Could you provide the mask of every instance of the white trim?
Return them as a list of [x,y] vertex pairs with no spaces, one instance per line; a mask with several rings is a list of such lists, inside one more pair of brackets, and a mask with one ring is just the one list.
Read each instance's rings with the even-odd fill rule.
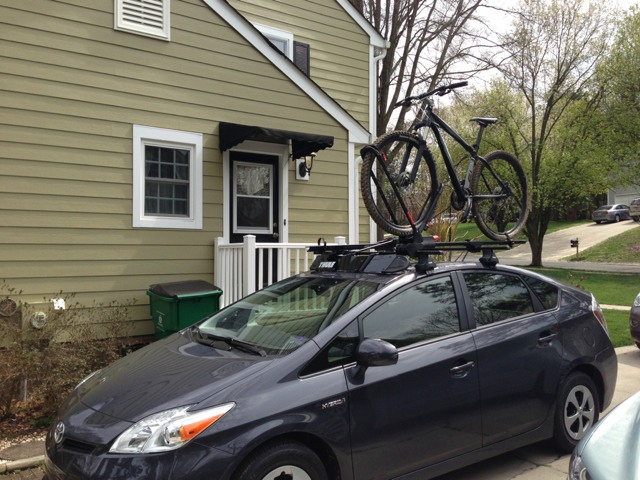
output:
[[332,98],[290,61],[284,57],[279,51],[274,49],[265,37],[250,23],[224,0],[203,0],[207,5],[231,26],[252,45],[257,49],[275,66],[279,69],[311,98],[315,100],[317,104],[349,132],[350,138],[353,138],[356,143],[365,144],[370,142],[370,133],[356,120],[350,115]]
[[380,34],[348,0],[336,0],[337,2],[366,33],[370,38],[370,45],[380,48],[387,49],[390,47],[390,43]]
[[[133,133],[132,137],[133,145],[133,207],[132,218],[133,227],[195,229],[203,229],[203,194],[202,190],[203,180],[203,134],[137,125],[133,125]],[[190,211],[188,217],[177,217],[145,215],[145,203],[144,199],[145,189],[145,159],[144,148],[145,144],[154,144],[163,146],[190,149],[193,153],[190,158],[189,179],[189,205]]]
[[[114,29],[169,41],[170,39],[170,0],[157,0],[142,2],[141,0],[114,0]],[[144,11],[153,9],[153,1],[156,3],[156,15],[152,12],[145,15]],[[133,14],[127,15],[126,12],[135,12],[137,9],[140,13],[139,15]],[[134,18],[137,16],[141,20],[137,21],[131,20],[126,17]]]
[[279,183],[279,191],[278,208],[280,217],[278,220],[279,242],[288,242],[289,225],[288,224],[288,208],[289,204],[288,199],[289,145],[269,143],[253,141],[245,141],[240,144],[228,150],[224,151],[222,156],[223,164],[223,235],[224,242],[229,242],[231,234],[230,222],[231,212],[230,214],[231,176],[229,154],[230,151],[237,151],[269,155],[275,155],[279,157],[279,170],[280,174]]
[[285,52],[283,52],[289,59],[293,59],[293,49],[294,35],[290,32],[280,29],[260,24],[254,24],[255,27],[265,36],[269,39],[274,38],[286,42],[287,47]]

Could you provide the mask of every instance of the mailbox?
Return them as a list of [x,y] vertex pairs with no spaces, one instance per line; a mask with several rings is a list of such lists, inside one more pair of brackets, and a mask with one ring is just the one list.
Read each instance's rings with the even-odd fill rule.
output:
[[577,248],[579,247],[579,243],[578,238],[574,239],[571,239],[570,241],[572,249],[573,248]]

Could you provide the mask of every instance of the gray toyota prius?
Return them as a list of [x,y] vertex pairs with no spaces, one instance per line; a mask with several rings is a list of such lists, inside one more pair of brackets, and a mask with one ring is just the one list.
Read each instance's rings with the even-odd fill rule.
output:
[[61,407],[46,440],[46,477],[50,479],[132,480],[147,479],[232,480],[424,480],[530,443],[551,439],[562,452],[571,452],[611,401],[616,382],[617,362],[602,312],[592,294],[522,269],[499,265],[492,245],[464,241],[460,248],[483,253],[479,262],[439,263],[437,254],[449,244],[404,245],[390,242],[374,248],[360,246],[314,247],[316,258],[310,271],[287,279],[256,292],[185,329],[133,353],[84,379]]

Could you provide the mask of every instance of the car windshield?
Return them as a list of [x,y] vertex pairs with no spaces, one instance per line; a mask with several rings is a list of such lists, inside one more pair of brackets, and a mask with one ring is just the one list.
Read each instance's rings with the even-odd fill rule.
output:
[[378,283],[352,279],[321,278],[301,276],[284,280],[248,296],[209,318],[199,325],[199,332],[201,336],[217,339],[224,338],[228,341],[239,341],[256,347],[270,354],[286,354],[298,348],[324,329],[339,317],[378,289]]

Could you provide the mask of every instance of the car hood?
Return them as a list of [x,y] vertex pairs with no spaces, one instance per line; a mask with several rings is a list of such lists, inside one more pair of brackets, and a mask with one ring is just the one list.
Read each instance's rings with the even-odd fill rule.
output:
[[602,479],[613,479],[640,480],[640,391],[615,408],[596,424],[578,452],[587,467],[590,477],[597,480]]
[[76,392],[78,400],[85,406],[102,415],[129,422],[136,422],[153,413],[184,405],[196,404],[238,382],[257,373],[273,360],[234,350],[218,349],[191,341],[189,333],[176,334],[141,349],[117,361],[90,378],[78,387]]

